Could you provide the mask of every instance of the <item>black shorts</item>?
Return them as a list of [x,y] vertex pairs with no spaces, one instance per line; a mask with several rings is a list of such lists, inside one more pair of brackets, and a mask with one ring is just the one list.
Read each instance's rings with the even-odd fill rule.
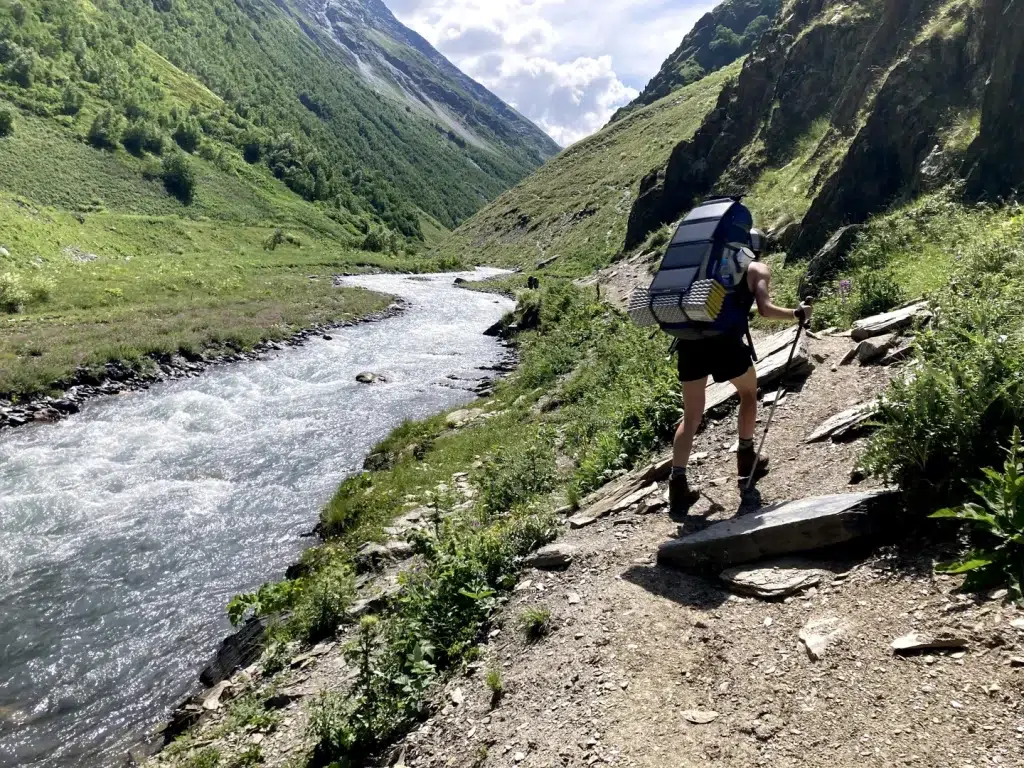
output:
[[695,381],[711,376],[715,382],[723,383],[740,377],[749,370],[753,362],[753,353],[743,337],[728,335],[722,335],[695,340],[680,340],[678,344],[678,368],[680,381],[685,382]]

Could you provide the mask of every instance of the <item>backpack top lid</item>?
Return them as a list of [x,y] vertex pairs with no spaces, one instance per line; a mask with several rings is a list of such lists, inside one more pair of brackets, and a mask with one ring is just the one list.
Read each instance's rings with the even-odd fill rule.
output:
[[750,247],[753,219],[749,210],[735,198],[715,198],[706,201],[694,209],[683,219],[669,245],[665,256],[650,289],[651,295],[678,293],[685,293],[694,281],[705,277],[713,255],[720,255],[722,246]]

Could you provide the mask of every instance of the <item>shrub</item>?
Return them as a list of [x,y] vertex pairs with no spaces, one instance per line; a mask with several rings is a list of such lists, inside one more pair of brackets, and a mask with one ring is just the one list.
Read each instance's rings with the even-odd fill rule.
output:
[[12,135],[14,132],[14,119],[15,121],[14,111],[10,108],[4,107],[0,107],[0,138]]
[[65,88],[62,97],[62,113],[68,115],[77,115],[81,110],[84,105],[85,99],[84,94],[78,89],[70,85]]
[[220,766],[221,758],[220,752],[216,749],[211,747],[206,747],[192,754],[180,764],[185,768],[217,768]]
[[54,286],[53,280],[43,277],[38,277],[29,281],[28,288],[28,299],[29,303],[36,304],[46,303],[51,299]]
[[481,492],[481,499],[486,509],[493,513],[505,513],[542,493],[550,492],[553,488],[556,475],[556,469],[553,444],[549,439],[539,435],[531,439],[513,442],[502,447],[496,456],[489,460],[475,480]]
[[504,682],[502,672],[500,666],[493,666],[488,669],[485,678],[485,683],[494,696],[500,696],[504,691]]
[[229,761],[226,768],[248,768],[251,766],[263,765],[265,761],[260,745],[251,745]]
[[925,510],[966,500],[983,467],[995,465],[1014,425],[1024,419],[1024,381],[1019,374],[1024,367],[1024,321],[1019,310],[1019,296],[1024,287],[1024,263],[1012,242],[988,246],[965,257],[948,290],[933,299],[937,317],[932,328],[916,336],[917,362],[910,376],[898,377],[886,393],[878,418],[881,427],[870,443],[862,465],[871,472],[900,485],[912,507]]
[[190,153],[194,152],[199,148],[202,138],[202,129],[198,121],[194,117],[190,116],[178,124],[172,136],[174,140],[183,151]]
[[99,149],[114,149],[119,144],[126,125],[126,120],[120,113],[108,108],[96,115],[87,134],[88,141]]
[[939,571],[950,574],[967,574],[964,588],[978,590],[1008,583],[1016,601],[1024,600],[1024,448],[1019,427],[1015,426],[1002,473],[989,469],[985,470],[986,480],[975,487],[974,493],[984,504],[968,503],[956,509],[944,509],[931,516],[937,519],[956,519],[969,523],[980,532],[982,539],[976,548],[966,554],[960,561],[939,567]]
[[549,634],[551,627],[551,611],[545,607],[533,607],[526,610],[521,616],[520,621],[523,630],[530,641],[535,641],[540,639]]
[[125,130],[122,139],[122,144],[131,154],[140,155],[146,152],[157,155],[162,154],[164,147],[164,138],[158,127],[147,120],[139,120],[129,124]]
[[7,77],[13,82],[23,88],[29,88],[33,85],[37,59],[36,54],[30,50],[22,50],[7,67]]
[[16,314],[22,312],[31,299],[30,293],[24,286],[20,276],[14,273],[9,272],[0,274],[0,311],[9,314]]
[[147,158],[143,163],[141,173],[146,180],[152,181],[157,180],[162,178],[163,170],[161,162],[153,158]]
[[384,252],[388,245],[387,234],[383,229],[374,226],[366,236],[361,247],[362,250],[376,253]]
[[283,230],[280,228],[276,228],[272,234],[266,238],[263,244],[264,250],[273,251],[280,245],[285,242],[285,236]]
[[162,177],[165,187],[169,193],[177,198],[186,205],[191,204],[194,199],[197,182],[195,174],[190,164],[183,154],[176,152],[165,157],[162,163]]
[[347,610],[352,603],[355,595],[355,580],[350,568],[345,563],[332,563],[310,576],[294,609],[294,621],[298,634],[303,640],[313,643],[332,635],[347,617]]

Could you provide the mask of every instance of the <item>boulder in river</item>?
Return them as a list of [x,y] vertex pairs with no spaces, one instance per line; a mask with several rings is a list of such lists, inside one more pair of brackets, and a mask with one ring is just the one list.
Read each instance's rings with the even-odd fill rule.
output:
[[384,376],[380,374],[371,372],[361,372],[356,377],[356,381],[360,383],[370,385],[382,383],[385,383],[389,380]]

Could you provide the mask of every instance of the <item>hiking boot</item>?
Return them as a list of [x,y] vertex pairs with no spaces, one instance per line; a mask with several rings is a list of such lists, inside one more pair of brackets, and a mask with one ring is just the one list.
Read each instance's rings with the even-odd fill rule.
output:
[[699,488],[691,487],[685,474],[680,474],[671,477],[669,481],[669,514],[672,519],[685,518],[691,508],[700,498],[701,494]]
[[751,474],[755,471],[754,466],[756,461],[757,466],[754,481],[755,483],[769,473],[769,460],[767,456],[762,456],[758,462],[755,448],[748,449],[740,449],[737,453],[737,463],[739,482],[742,484],[749,482]]

